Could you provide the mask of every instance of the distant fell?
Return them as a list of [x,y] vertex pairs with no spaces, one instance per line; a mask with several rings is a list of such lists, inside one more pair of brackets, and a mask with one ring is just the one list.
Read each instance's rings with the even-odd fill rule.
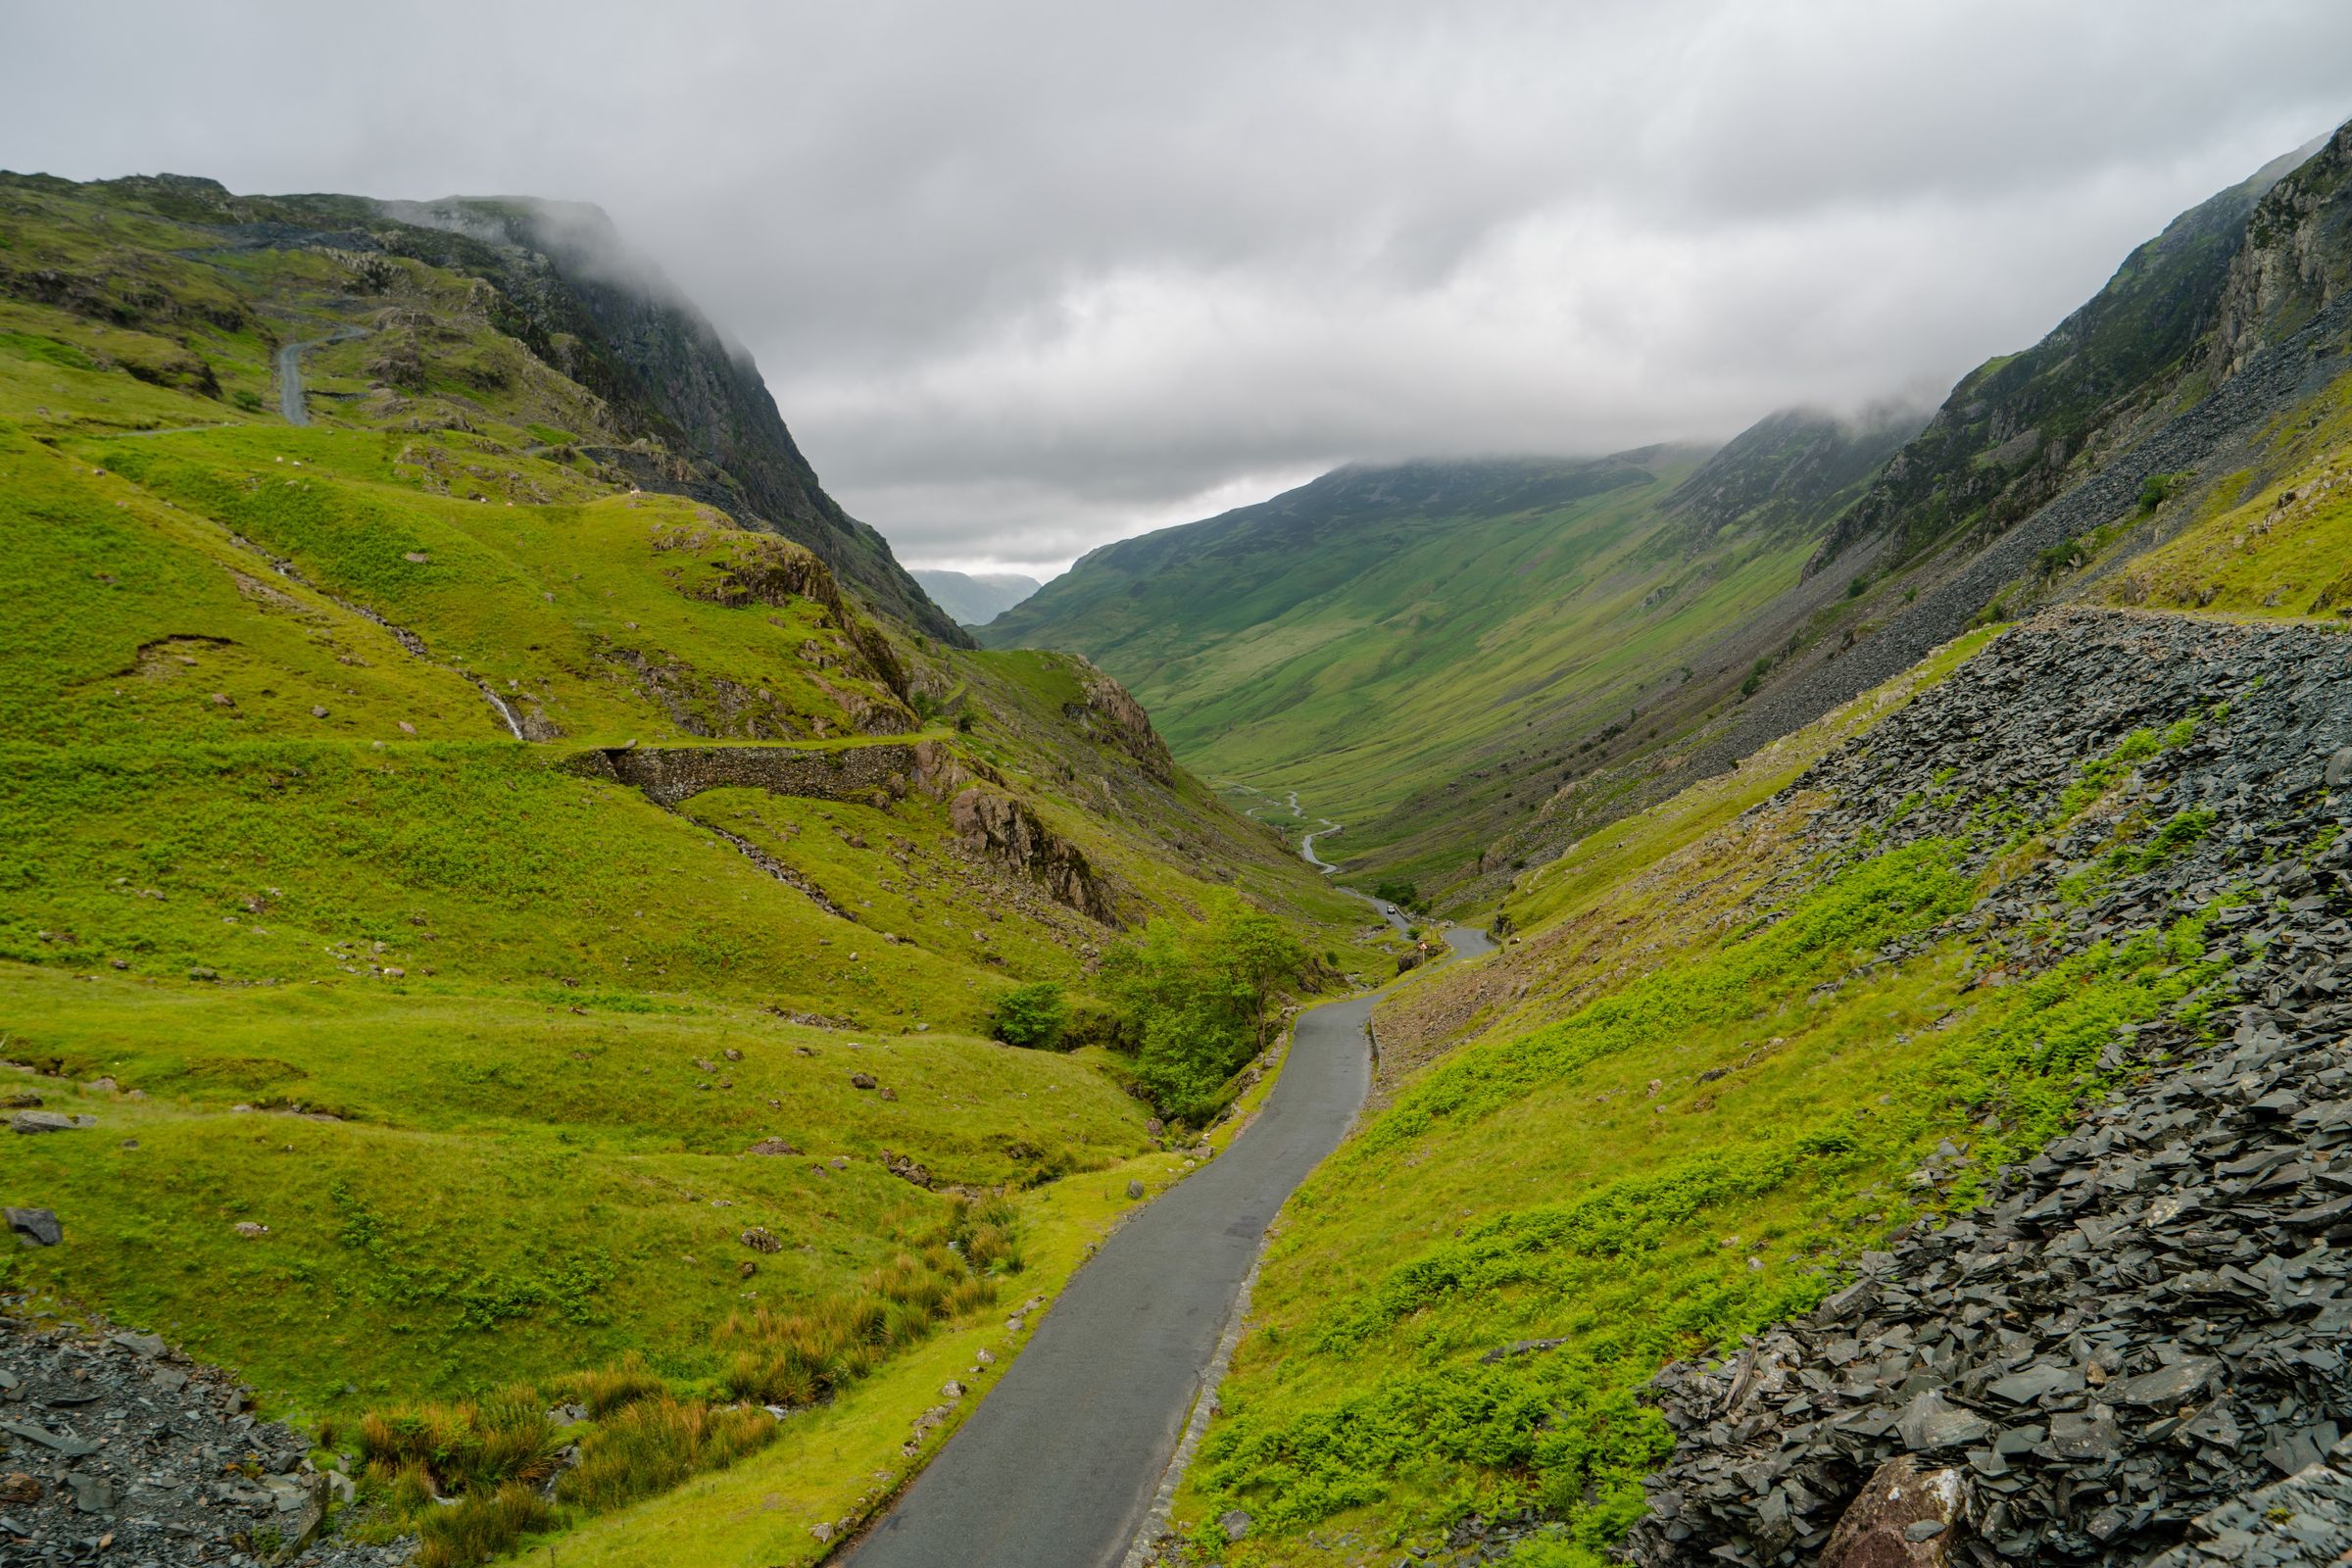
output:
[[1039,592],[1039,580],[1020,573],[966,573],[939,568],[917,568],[910,575],[954,619],[965,626],[981,626]]
[[1790,410],[1771,416],[1719,451],[1664,445],[1592,459],[1486,459],[1347,466],[1259,505],[1104,547],[981,633],[990,645],[1057,647],[1085,653],[1133,687],[1188,766],[1281,799],[1296,789],[1309,816],[1348,824],[1322,845],[1363,869],[1398,867],[1441,884],[1564,780],[1623,749],[1622,736],[1725,696],[1745,671],[1685,669],[1683,652],[1755,616],[1796,576],[1820,527],[1921,422],[1916,415],[1852,417]]

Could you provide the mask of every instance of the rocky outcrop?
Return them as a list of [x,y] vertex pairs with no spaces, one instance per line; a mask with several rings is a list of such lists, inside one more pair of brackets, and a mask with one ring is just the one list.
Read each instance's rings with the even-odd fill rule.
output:
[[867,666],[860,672],[880,682],[903,701],[908,696],[908,676],[885,638],[848,606],[831,571],[813,553],[790,541],[776,538],[736,536],[714,578],[695,592],[695,596],[732,609],[754,604],[783,609],[802,599],[822,605],[832,622],[844,632]]
[[975,785],[960,792],[950,804],[951,822],[962,847],[978,858],[1039,885],[1058,903],[1115,928],[1124,924],[1107,885],[1077,847],[1056,835],[1026,804],[1010,796]]
[[2209,376],[2216,384],[2240,371],[2261,349],[2304,325],[2338,295],[2352,275],[2352,123],[2339,128],[2316,154],[2273,186],[2256,207],[2224,285],[2205,365]]
[[1924,1469],[1906,1454],[1883,1463],[1837,1524],[1821,1553],[1820,1568],[1942,1568],[1961,1559],[1957,1545],[1965,1527],[1966,1486],[1964,1473],[1956,1468]]
[[1176,767],[1165,742],[1156,732],[1145,709],[1118,681],[1084,660],[1083,702],[1065,706],[1064,715],[1088,733],[1107,740],[1133,758],[1146,774],[1162,783],[1172,782]]

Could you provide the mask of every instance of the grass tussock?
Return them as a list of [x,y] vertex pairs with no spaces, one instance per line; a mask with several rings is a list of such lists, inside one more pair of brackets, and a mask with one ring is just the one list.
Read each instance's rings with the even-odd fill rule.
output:
[[514,1385],[482,1397],[448,1403],[422,1403],[368,1413],[359,1425],[361,1455],[366,1464],[388,1480],[415,1467],[432,1492],[443,1495],[489,1491],[511,1481],[536,1485],[554,1473],[555,1427],[547,1416],[538,1390],[528,1385]]
[[1001,1200],[978,1205],[958,1201],[944,1224],[865,1277],[857,1292],[783,1310],[765,1304],[732,1314],[718,1330],[719,1343],[736,1348],[734,1358],[721,1379],[729,1397],[790,1407],[811,1404],[873,1371],[892,1351],[922,1341],[942,1323],[957,1320],[997,1300],[997,1277],[1018,1272],[1021,1264],[1011,1205]]
[[548,1528],[556,1522],[556,1509],[530,1486],[510,1481],[488,1492],[468,1494],[450,1507],[433,1507],[418,1520],[419,1545],[412,1561],[415,1568],[466,1568],[497,1556],[527,1534]]
[[616,1411],[668,1392],[665,1383],[646,1366],[641,1352],[629,1351],[612,1367],[568,1373],[557,1379],[551,1387],[558,1396],[582,1406],[590,1419],[601,1421]]
[[578,1464],[564,1473],[557,1488],[559,1500],[600,1513],[671,1488],[698,1472],[725,1468],[775,1440],[776,1421],[762,1409],[715,1407],[703,1400],[684,1400],[665,1393],[629,1403],[583,1441]]
[[[404,1405],[370,1412],[360,1421],[358,1440],[380,1532],[417,1532],[421,1568],[454,1568],[488,1561],[529,1533],[656,1495],[698,1473],[726,1468],[774,1441],[777,1421],[764,1406],[806,1407],[876,1370],[893,1353],[996,1301],[999,1279],[1022,1268],[1014,1206],[1001,1199],[977,1204],[958,1199],[936,1225],[903,1237],[903,1250],[864,1276],[855,1291],[793,1307],[760,1306],[731,1315],[717,1331],[718,1344],[735,1354],[720,1383],[726,1404],[679,1394],[633,1351],[605,1367],[567,1372],[540,1387],[518,1383],[472,1400]],[[586,1423],[559,1430],[547,1406],[576,1403]],[[576,1463],[562,1469],[560,1451],[576,1442]]]

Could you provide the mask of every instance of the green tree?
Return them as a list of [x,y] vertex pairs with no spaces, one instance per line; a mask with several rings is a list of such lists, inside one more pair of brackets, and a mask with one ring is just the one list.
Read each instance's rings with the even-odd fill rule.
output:
[[1011,1046],[1038,1049],[1052,1049],[1059,1042],[1068,1018],[1067,1003],[1061,985],[1052,981],[1036,981],[1017,986],[998,999],[991,1027],[992,1037]]
[[1134,1042],[1138,1084],[1165,1116],[1199,1122],[1212,1115],[1224,1102],[1226,1082],[1250,1057],[1264,1049],[1284,991],[1299,982],[1308,958],[1299,941],[1275,918],[1230,892],[1218,896],[1200,924],[1155,919],[1138,940],[1110,950],[1102,965],[1103,992],[1124,1019],[1123,1038]]

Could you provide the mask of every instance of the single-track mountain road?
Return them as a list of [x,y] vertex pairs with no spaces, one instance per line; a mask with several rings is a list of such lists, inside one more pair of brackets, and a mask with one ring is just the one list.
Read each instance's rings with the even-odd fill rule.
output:
[[[1284,1070],[1256,1119],[1221,1155],[1135,1214],[1074,1277],[1014,1364],[896,1506],[848,1554],[848,1568],[1097,1568],[1118,1562],[1148,1512],[1267,1226],[1292,1191],[1345,1135],[1369,1088],[1367,1022],[1376,997],[1366,994],[1302,1012]],[[1447,933],[1459,957],[1490,951],[1483,932],[1458,927]]]

